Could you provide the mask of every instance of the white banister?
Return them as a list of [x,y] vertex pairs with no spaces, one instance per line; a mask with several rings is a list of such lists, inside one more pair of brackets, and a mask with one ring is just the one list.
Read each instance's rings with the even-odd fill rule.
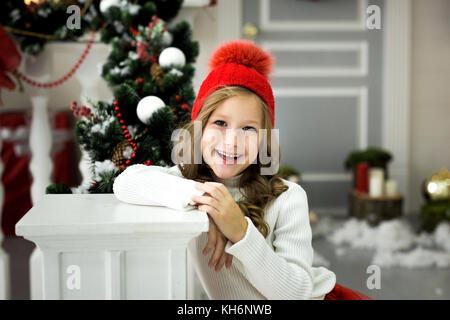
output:
[[[9,271],[9,257],[4,251],[2,247],[3,239],[3,232],[0,224],[0,300],[4,300],[9,299],[10,294]],[[2,212],[4,197],[4,188],[2,184],[0,178],[0,222],[2,221]],[[2,177],[3,173],[3,163],[0,157],[0,177]],[[2,146],[2,137],[0,134],[0,151]]]
[[[45,189],[50,183],[51,172],[53,166],[50,154],[52,143],[52,136],[48,110],[49,90],[30,86],[28,88],[32,107],[32,117],[30,131],[30,148],[31,154],[30,169],[33,179],[31,190],[32,204],[36,203],[45,193]],[[25,74],[36,81],[41,82],[48,82],[51,78],[51,53],[46,47],[37,57],[27,56],[25,60]]]
[[[46,187],[50,184],[51,172],[53,167],[53,163],[50,155],[52,144],[52,138],[48,107],[49,93],[49,89],[38,88],[30,86],[27,87],[32,105],[32,117],[30,129],[30,140],[29,144],[31,153],[30,170],[33,180],[31,187],[31,196],[33,206],[45,193]],[[47,82],[51,80],[52,51],[46,47],[37,57],[27,56],[25,60],[24,70],[25,74],[34,80],[40,82]],[[30,257],[30,292],[32,299],[41,280],[40,271],[39,249],[35,248]]]
[[187,248],[189,241],[208,229],[208,219],[205,213],[197,210],[186,212],[170,209],[165,207],[134,205],[119,201],[114,194],[46,194],[16,225],[16,234],[34,242],[40,249],[41,253],[43,277],[41,293],[43,299],[187,299],[188,286],[187,271]]

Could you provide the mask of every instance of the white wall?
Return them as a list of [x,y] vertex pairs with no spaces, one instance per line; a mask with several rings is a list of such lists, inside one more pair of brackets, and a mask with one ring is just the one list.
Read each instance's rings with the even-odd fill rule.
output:
[[410,193],[412,197],[411,205],[413,210],[419,210],[423,200],[420,190],[421,184],[426,177],[440,168],[445,167],[450,170],[450,24],[450,0],[436,0],[430,1],[414,0],[413,5],[412,30],[412,59],[411,133],[410,164]]
[[197,59],[196,67],[196,71],[194,79],[194,87],[197,93],[202,82],[208,74],[208,60],[213,51],[222,43],[231,40],[241,37],[241,24],[242,15],[241,0],[219,0],[217,6],[201,9],[196,16],[194,27],[193,38],[200,42],[200,53]]

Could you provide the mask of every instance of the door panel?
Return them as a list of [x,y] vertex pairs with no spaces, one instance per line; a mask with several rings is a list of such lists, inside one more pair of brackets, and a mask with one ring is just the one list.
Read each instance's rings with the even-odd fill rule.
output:
[[258,35],[252,40],[275,56],[276,61],[271,83],[275,99],[275,125],[280,134],[281,162],[297,169],[303,174],[301,183],[308,195],[310,209],[320,213],[346,214],[347,196],[351,189],[351,174],[344,169],[343,163],[348,153],[356,149],[381,145],[382,75],[382,55],[383,51],[382,30],[369,30],[365,28],[367,6],[373,4],[378,5],[383,15],[383,0],[377,0],[243,0],[243,24],[252,23],[258,28]]

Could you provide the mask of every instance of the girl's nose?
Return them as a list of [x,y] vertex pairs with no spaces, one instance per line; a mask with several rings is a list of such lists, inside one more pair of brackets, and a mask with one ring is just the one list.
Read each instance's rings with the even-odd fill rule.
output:
[[227,129],[225,133],[224,144],[228,146],[233,148],[233,150],[242,146],[238,145],[241,143],[246,143],[243,139],[244,137],[239,129]]
[[237,137],[236,130],[234,129],[226,129],[224,141],[226,145],[235,145],[237,142]]

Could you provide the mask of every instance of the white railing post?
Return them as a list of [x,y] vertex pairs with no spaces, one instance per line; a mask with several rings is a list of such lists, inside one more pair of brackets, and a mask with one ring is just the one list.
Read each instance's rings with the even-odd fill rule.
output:
[[[2,229],[0,224],[0,300],[4,300],[9,299],[10,295],[10,290],[9,261],[9,257],[2,248],[3,238],[3,234]],[[4,189],[0,178],[0,221],[2,220],[2,212],[4,197]],[[0,157],[0,177],[1,179],[3,172],[3,163]],[[2,147],[2,138],[0,134],[0,151]]]
[[[50,155],[52,144],[52,138],[48,107],[49,94],[48,89],[38,88],[30,86],[27,88],[30,92],[30,98],[32,106],[32,118],[30,130],[30,146],[31,156],[30,169],[33,179],[31,189],[32,203],[35,204],[45,193],[45,189],[50,183],[51,172],[53,167]],[[27,56],[25,60],[25,71],[26,75],[38,82],[48,82],[51,77],[51,52],[46,48],[36,57]]]
[[[52,144],[51,124],[50,123],[48,106],[49,94],[48,89],[31,87],[28,87],[32,108],[32,118],[30,130],[30,150],[31,154],[30,169],[33,179],[31,190],[32,205],[35,205],[40,198],[45,194],[45,190],[51,181],[51,174],[53,166],[52,160],[50,155]],[[51,52],[47,47],[36,57],[27,56],[25,60],[25,74],[36,81],[41,82],[46,82],[50,81],[51,75]],[[41,285],[41,276],[39,272],[41,269],[41,264],[39,248],[35,247],[30,257],[30,293],[31,299],[39,299],[39,288]]]

